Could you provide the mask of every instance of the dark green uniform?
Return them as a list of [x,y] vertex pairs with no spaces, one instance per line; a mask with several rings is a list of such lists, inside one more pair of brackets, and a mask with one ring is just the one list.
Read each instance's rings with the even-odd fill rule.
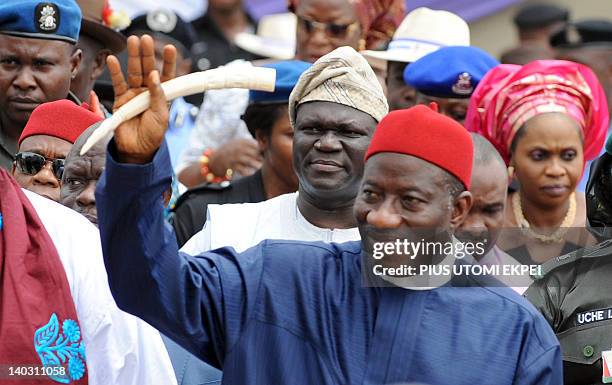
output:
[[565,385],[602,384],[602,368],[601,351],[612,350],[612,240],[607,240],[593,247],[576,251],[570,254],[551,260],[543,265],[544,277],[536,281],[524,294],[544,316],[549,322],[559,339],[563,352]]

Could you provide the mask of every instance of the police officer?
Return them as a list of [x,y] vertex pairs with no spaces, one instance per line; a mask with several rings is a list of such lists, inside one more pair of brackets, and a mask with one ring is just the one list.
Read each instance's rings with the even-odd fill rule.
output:
[[524,294],[542,313],[551,325],[561,344],[564,362],[564,375],[565,385],[586,385],[607,383],[612,382],[612,377],[604,368],[602,356],[607,356],[606,351],[612,351],[612,195],[612,141],[609,139],[606,145],[606,152],[592,163],[586,197],[587,205],[588,231],[600,243],[551,260],[542,265],[543,277],[537,280]]
[[81,12],[75,0],[59,0],[51,2],[34,0],[2,0],[0,4],[0,54],[2,61],[0,68],[0,167],[10,170],[17,148],[17,141],[32,111],[40,104],[71,97],[70,91],[70,81],[76,74],[83,54],[76,46],[81,24]]
[[439,112],[463,124],[466,117],[469,104],[469,99],[479,82],[488,71],[499,64],[497,60],[481,49],[469,46],[452,46],[443,48],[422,57],[405,68],[404,75],[404,81],[417,90],[416,104],[428,104],[433,101],[437,103]]

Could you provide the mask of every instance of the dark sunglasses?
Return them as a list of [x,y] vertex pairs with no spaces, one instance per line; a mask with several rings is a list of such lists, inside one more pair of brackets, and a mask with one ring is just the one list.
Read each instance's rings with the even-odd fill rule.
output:
[[309,34],[313,33],[315,29],[320,29],[324,31],[328,37],[333,38],[343,38],[347,36],[348,31],[354,29],[359,23],[358,21],[348,24],[325,23],[312,20],[298,15],[297,18],[300,26]]
[[36,175],[44,167],[47,162],[51,163],[54,176],[60,181],[64,172],[65,159],[48,159],[39,154],[30,152],[21,152],[15,155],[15,163],[17,168],[21,173],[29,175]]

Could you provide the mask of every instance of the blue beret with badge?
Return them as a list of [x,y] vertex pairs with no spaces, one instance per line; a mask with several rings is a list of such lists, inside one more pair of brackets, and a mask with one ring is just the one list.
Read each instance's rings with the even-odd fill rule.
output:
[[291,93],[303,72],[310,68],[312,64],[303,61],[295,60],[290,60],[288,61],[280,61],[270,64],[265,65],[264,67],[276,69],[276,74],[275,89],[273,92],[257,91],[250,91],[249,96],[249,103],[271,103],[288,102]]
[[75,45],[78,40],[82,16],[80,8],[74,0],[52,0],[48,1],[34,0],[0,0],[0,34],[4,34],[27,38],[55,40],[65,41]]
[[483,50],[472,46],[451,46],[442,48],[421,58],[407,66],[404,72],[404,81],[422,93],[429,96],[445,98],[469,98],[479,82],[487,72],[499,64],[497,60]]

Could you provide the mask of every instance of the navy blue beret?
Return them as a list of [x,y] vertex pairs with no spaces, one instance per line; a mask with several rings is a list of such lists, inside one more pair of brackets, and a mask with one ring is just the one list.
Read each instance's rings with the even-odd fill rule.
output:
[[276,70],[275,92],[255,91],[250,91],[249,98],[250,103],[288,102],[289,97],[299,78],[312,64],[303,61],[295,60],[291,60],[287,61],[281,61],[266,65],[263,67],[272,68]]
[[407,66],[404,72],[404,81],[422,93],[430,96],[446,98],[469,98],[479,82],[488,71],[499,64],[497,60],[480,48],[468,46],[452,46],[442,48],[421,58]]
[[52,0],[48,1],[32,0],[0,0],[0,33],[27,38],[58,40],[76,44],[79,36],[82,14],[78,4],[73,0]]

